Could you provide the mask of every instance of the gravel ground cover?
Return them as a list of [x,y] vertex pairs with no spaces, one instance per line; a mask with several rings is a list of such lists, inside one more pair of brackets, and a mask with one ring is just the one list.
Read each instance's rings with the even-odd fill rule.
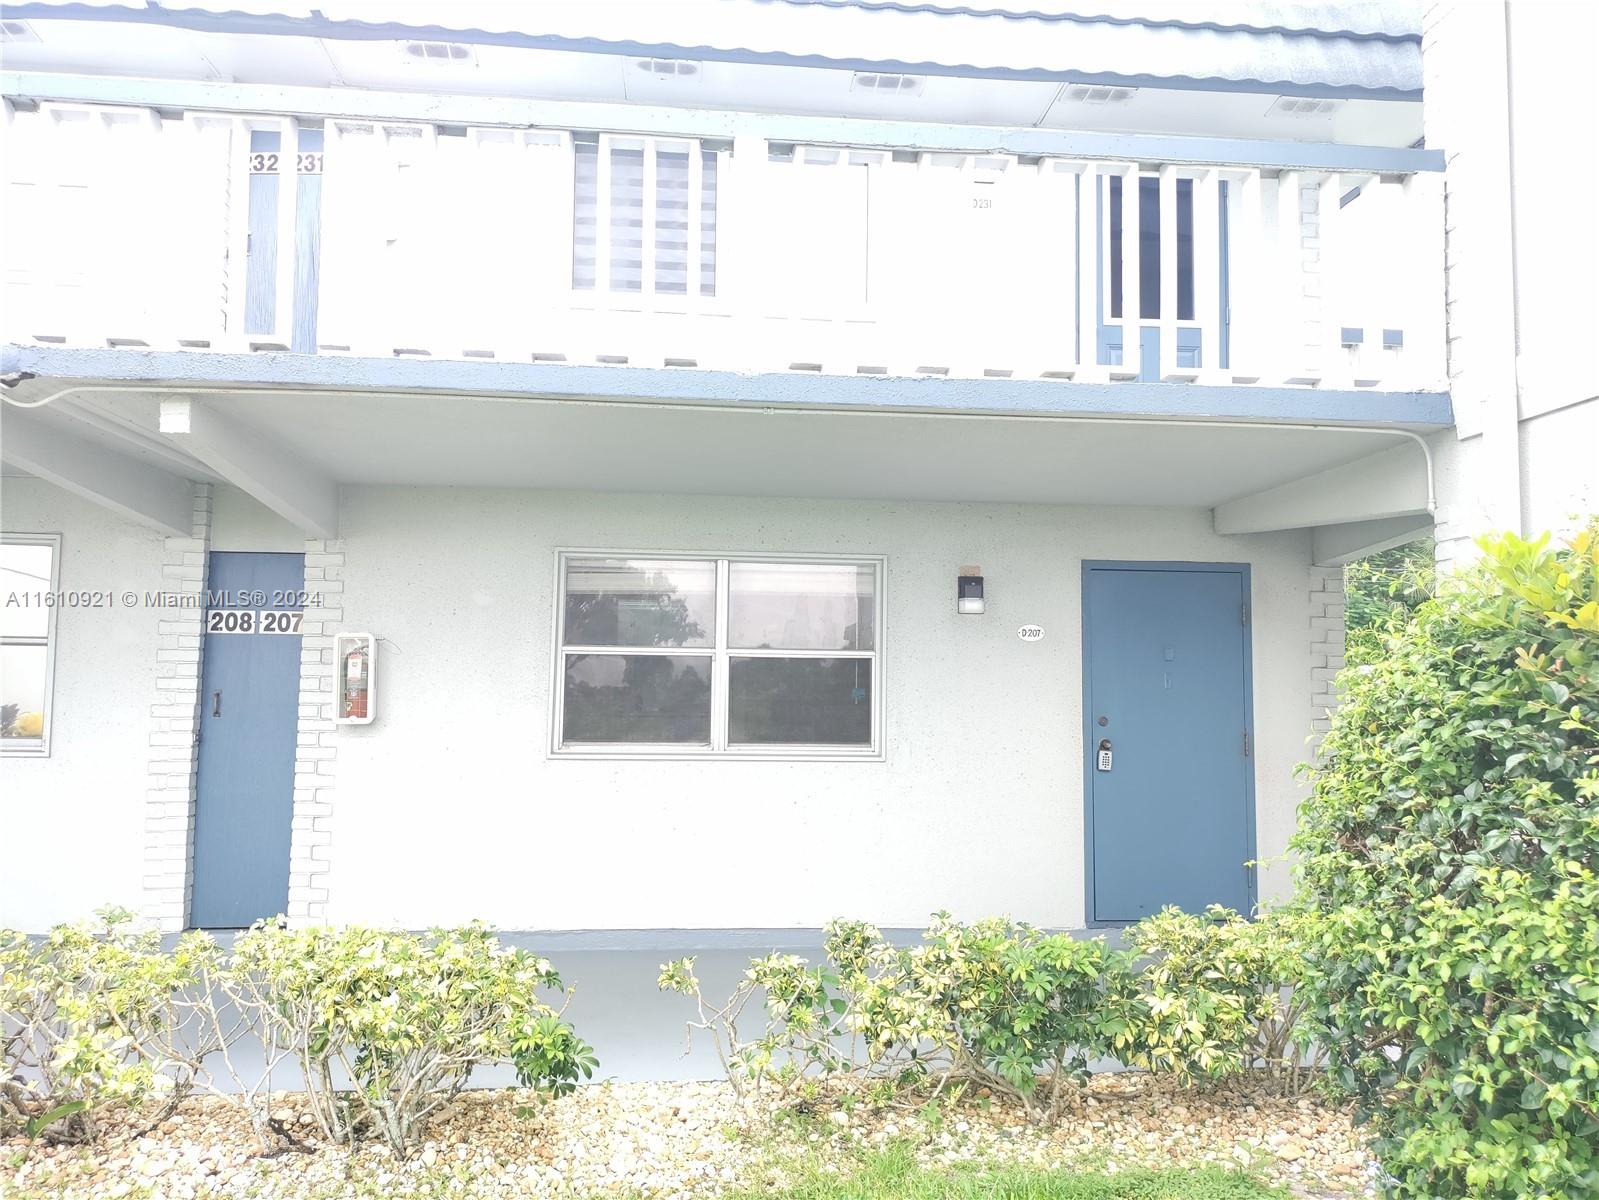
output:
[[402,1196],[473,1197],[709,1197],[732,1191],[766,1193],[815,1171],[848,1173],[876,1151],[901,1148],[926,1168],[968,1164],[1090,1168],[1105,1171],[1214,1163],[1248,1168],[1304,1197],[1358,1196],[1368,1189],[1373,1167],[1345,1110],[1305,1098],[1283,1098],[1240,1083],[1199,1092],[1138,1074],[1098,1075],[1076,1097],[1057,1125],[1031,1123],[1015,1108],[976,1094],[874,1110],[845,1085],[805,1103],[781,1105],[771,1098],[740,1101],[725,1083],[601,1084],[550,1102],[518,1091],[468,1091],[435,1122],[424,1150],[403,1162],[377,1143],[350,1149],[320,1143],[296,1096],[286,1094],[279,1105],[301,1148],[266,1159],[256,1154],[246,1123],[231,1105],[213,1098],[191,1098],[159,1128],[143,1133],[135,1120],[119,1120],[96,1147],[54,1146],[11,1140],[0,1146],[0,1195],[22,1199],[305,1200]]

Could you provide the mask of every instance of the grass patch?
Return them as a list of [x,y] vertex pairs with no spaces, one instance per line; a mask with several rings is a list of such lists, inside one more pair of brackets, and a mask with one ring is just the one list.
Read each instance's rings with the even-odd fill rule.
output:
[[1283,1200],[1289,1193],[1238,1171],[1217,1167],[1125,1170],[1116,1173],[1019,1167],[930,1169],[918,1166],[909,1147],[873,1155],[854,1173],[839,1175],[811,1169],[782,1189],[740,1193],[737,1200],[755,1200],[756,1196],[780,1200]]

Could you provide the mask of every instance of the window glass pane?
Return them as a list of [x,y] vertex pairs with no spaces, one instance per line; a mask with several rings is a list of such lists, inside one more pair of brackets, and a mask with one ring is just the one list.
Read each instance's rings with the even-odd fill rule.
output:
[[1114,319],[1121,317],[1123,285],[1122,272],[1123,261],[1122,228],[1122,179],[1118,176],[1111,176],[1108,181],[1109,222],[1110,316]]
[[48,651],[43,645],[7,645],[0,648],[0,738],[42,739],[44,728],[45,684]]
[[732,744],[780,744],[870,746],[872,662],[867,659],[823,658],[734,658],[730,660],[729,693],[729,739]]
[[655,292],[685,296],[688,289],[689,179],[689,152],[658,149],[656,158],[655,233]]
[[574,167],[572,288],[584,290],[594,289],[596,280],[597,212],[596,199],[597,187],[598,145],[591,140],[574,139]]
[[729,645],[740,648],[873,650],[874,646],[874,568],[855,564],[757,563],[734,563],[730,564]]
[[641,290],[644,225],[644,148],[613,145],[611,150],[609,246],[610,254],[609,285],[612,291],[637,292]]
[[668,560],[570,559],[566,566],[565,635],[566,645],[678,647],[702,647],[714,644],[716,569],[714,562]]
[[1194,320],[1194,277],[1193,180],[1179,178],[1176,182],[1177,268],[1177,319],[1182,320]]
[[1139,190],[1139,288],[1139,314],[1142,319],[1160,319],[1161,288],[1160,195],[1158,178],[1141,178]]
[[9,543],[0,545],[0,637],[47,637],[50,612],[36,602],[42,598],[35,593],[50,592],[52,584],[51,558],[54,548],[47,545]]
[[569,654],[565,661],[564,721],[563,736],[564,743],[674,743],[709,744],[712,659],[708,656],[596,654]]
[[704,296],[714,296],[716,284],[716,252],[718,173],[719,159],[717,152],[701,149],[702,171],[700,213],[701,232],[700,255],[700,293]]

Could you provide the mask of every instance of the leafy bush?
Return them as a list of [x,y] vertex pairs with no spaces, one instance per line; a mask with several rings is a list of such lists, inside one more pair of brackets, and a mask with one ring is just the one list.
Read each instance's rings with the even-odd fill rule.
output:
[[1511,537],[1483,542],[1483,564],[1418,609],[1411,624],[1388,639],[1383,656],[1340,678],[1343,694],[1295,840],[1304,900],[1325,914],[1307,933],[1304,991],[1328,1030],[1343,1083],[1358,1090],[1376,1123],[1379,1152],[1399,1197],[1599,1197],[1599,587],[1599,541],[1589,532],[1561,551]]
[[1430,536],[1380,552],[1346,565],[1343,571],[1345,600],[1346,662],[1355,663],[1371,662],[1381,654],[1386,637],[1409,621],[1417,608],[1436,591],[1435,544]]
[[111,1108],[137,1106],[154,1097],[179,1093],[192,1082],[195,1063],[174,1057],[177,1018],[173,997],[195,983],[204,942],[184,938],[173,953],[163,953],[157,933],[132,931],[127,911],[106,908],[99,922],[58,926],[37,942],[16,931],[0,931],[0,1060],[6,1076],[0,1080],[0,1127],[14,1127],[57,1140],[85,1140],[95,1135],[98,1117]]
[[[376,1134],[403,1155],[416,1146],[428,1119],[464,1088],[476,1066],[508,1061],[523,1084],[561,1095],[595,1070],[593,1052],[539,995],[562,985],[547,961],[505,946],[483,925],[420,934],[355,927],[290,930],[265,922],[240,935],[226,953],[206,934],[187,934],[166,952],[157,933],[132,933],[126,912],[108,912],[105,927],[62,925],[37,942],[15,932],[0,932],[0,1015],[6,1079],[0,1085],[0,1122],[68,1139],[93,1137],[96,1116],[115,1105],[137,1107],[159,1097],[168,1107],[193,1089],[209,1091],[243,1106],[265,1151],[278,1151],[290,1139],[271,1111],[274,1074],[287,1061],[300,1067],[311,1106],[325,1136],[345,1141]],[[249,1037],[259,1042],[261,1054],[234,1052]]]
[[1122,990],[1127,972],[1127,956],[1108,949],[1103,939],[1077,940],[1066,934],[1049,934],[1002,917],[964,926],[939,913],[919,946],[897,952],[874,992],[863,998],[861,1024],[877,1038],[896,1036],[897,999],[909,998],[921,1013],[933,1044],[948,1056],[952,1073],[1014,1096],[1031,1109],[1042,1071],[1052,1083],[1051,1102],[1060,1099],[1062,1083],[1085,1076],[1090,1061],[1107,1053],[1106,998]]
[[1200,916],[1169,908],[1127,929],[1127,943],[1144,959],[1133,988],[1126,993],[1122,1013],[1113,1021],[1113,1047],[1124,1062],[1158,1072],[1169,1072],[1185,1080],[1218,1077],[1249,1069],[1261,1069],[1293,1091],[1318,1070],[1323,1052],[1310,1046],[1309,1031],[1300,1025],[1305,1001],[1296,989],[1302,966],[1299,944],[1311,916],[1287,911],[1266,912],[1253,922],[1228,909],[1213,906]]
[[[694,997],[701,1011],[692,1027],[710,1031],[735,1087],[771,1080],[785,1087],[800,1079],[842,1072],[869,1075],[890,1084],[929,1078],[975,1082],[1035,1107],[1041,1080],[1049,1083],[1052,1106],[1066,1081],[1086,1073],[1089,1061],[1108,1050],[1107,995],[1128,979],[1127,956],[1108,950],[1103,940],[1081,941],[1000,918],[965,926],[939,913],[919,944],[901,949],[865,923],[836,921],[827,926],[826,963],[816,967],[793,955],[770,955],[754,961],[728,1003],[715,1007],[704,999],[690,958],[663,965],[659,985]],[[742,1039],[737,1024],[751,998],[764,996],[765,1023],[755,1039]]]
[[[547,961],[503,945],[481,924],[423,935],[358,927],[287,930],[265,923],[238,937],[222,988],[272,1052],[292,1057],[302,1069],[313,1112],[327,1137],[348,1141],[372,1131],[403,1155],[417,1146],[429,1118],[458,1094],[478,1066],[506,1060],[514,1065],[521,1083],[560,1094],[591,1075],[596,1064],[591,1050],[537,994],[542,989],[560,989],[562,983]],[[337,1086],[341,1076],[354,1085],[347,1094]]]
[[[859,1068],[844,1019],[850,1003],[840,990],[837,974],[826,966],[813,967],[799,956],[774,953],[752,960],[730,997],[719,1005],[707,1000],[694,970],[696,958],[686,957],[661,965],[657,986],[694,999],[699,1013],[690,1024],[690,1037],[695,1029],[709,1033],[720,1062],[736,1093],[744,1096],[747,1083],[758,1089],[768,1080],[784,1091],[805,1079]],[[760,995],[765,1018],[760,1033],[751,1039],[739,1029],[747,1008]]]

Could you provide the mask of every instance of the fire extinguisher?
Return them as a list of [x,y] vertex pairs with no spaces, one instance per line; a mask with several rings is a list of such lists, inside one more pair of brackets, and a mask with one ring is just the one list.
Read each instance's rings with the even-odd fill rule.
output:
[[369,648],[364,642],[350,650],[344,657],[345,686],[344,693],[343,718],[364,719],[368,714],[370,672]]

